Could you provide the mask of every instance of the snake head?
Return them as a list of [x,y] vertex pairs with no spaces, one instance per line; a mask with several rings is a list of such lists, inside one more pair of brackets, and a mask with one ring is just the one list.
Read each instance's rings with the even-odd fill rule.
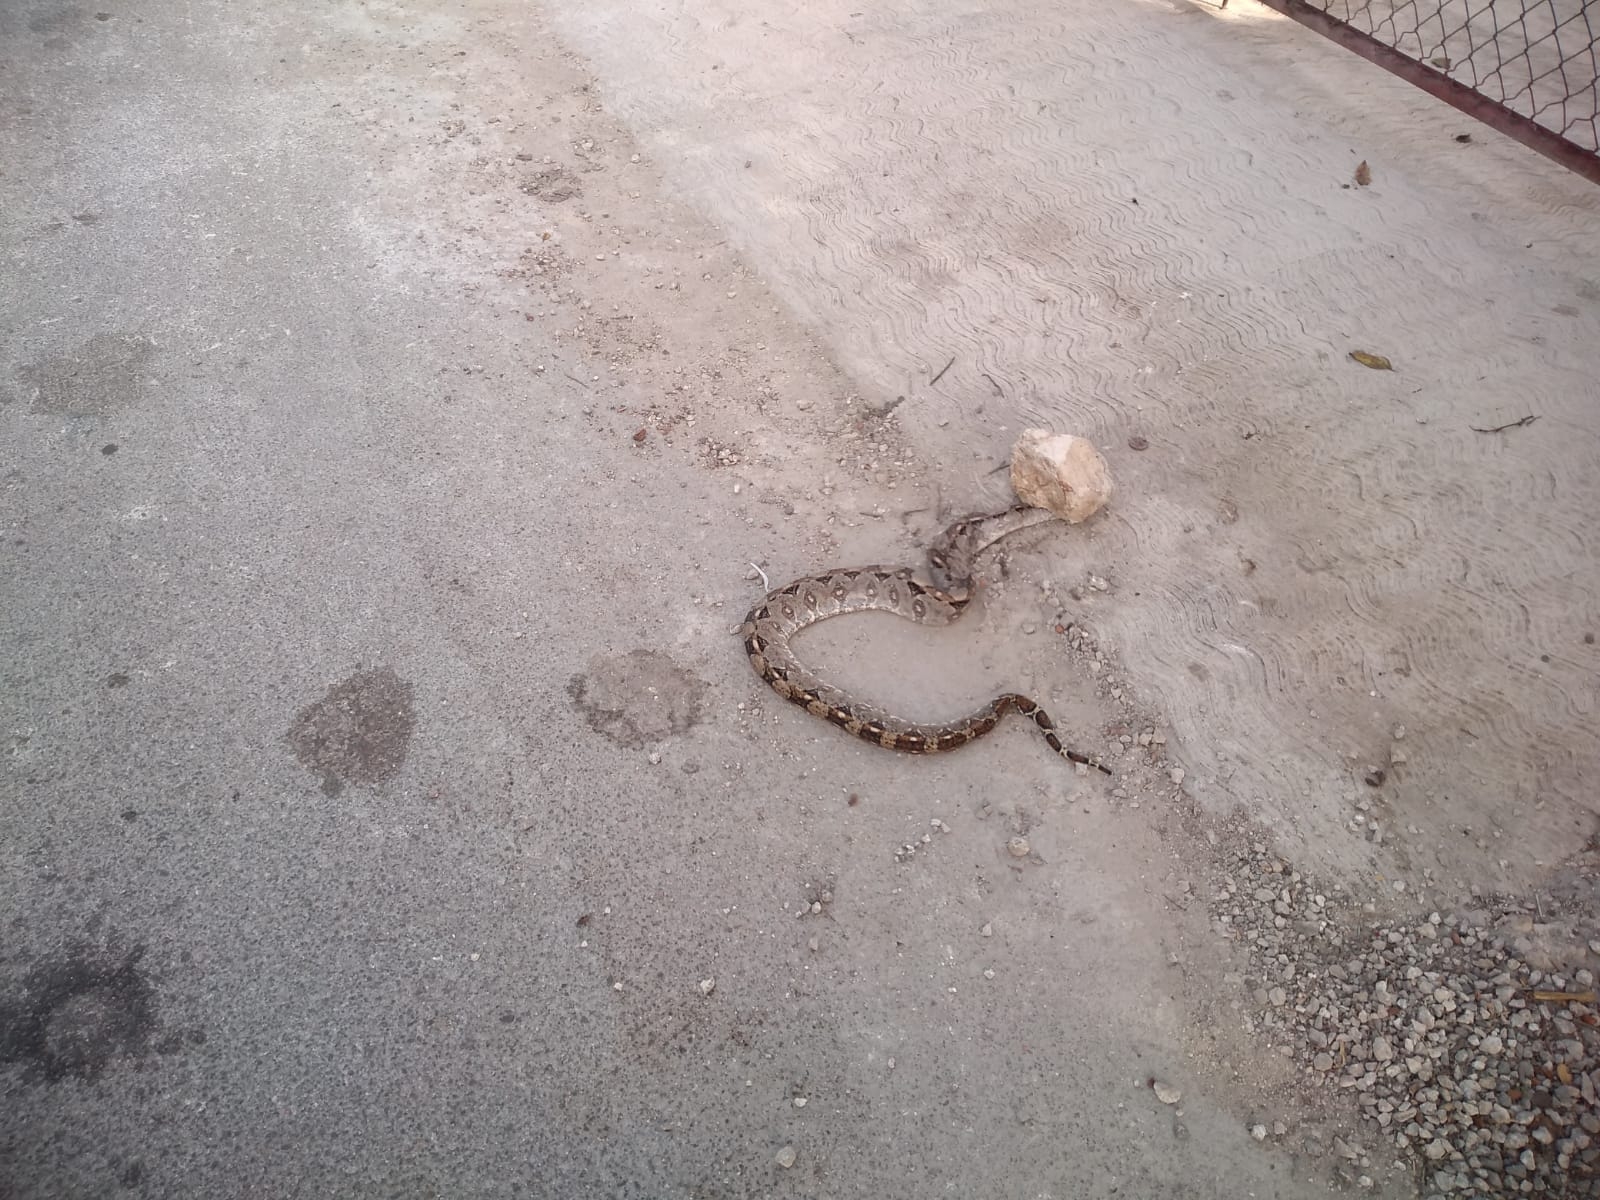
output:
[[953,591],[965,590],[972,577],[975,559],[980,548],[978,541],[979,527],[969,519],[954,524],[943,532],[928,551],[927,558],[935,582],[943,589]]

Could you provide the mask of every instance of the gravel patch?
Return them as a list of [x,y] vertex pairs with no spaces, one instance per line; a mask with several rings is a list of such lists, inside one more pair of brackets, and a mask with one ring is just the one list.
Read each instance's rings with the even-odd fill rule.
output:
[[1478,897],[1456,912],[1429,911],[1408,919],[1386,919],[1334,889],[1323,891],[1257,842],[1228,861],[1211,901],[1214,927],[1247,952],[1252,966],[1253,1026],[1291,1055],[1313,1087],[1352,1094],[1368,1125],[1357,1140],[1336,1139],[1334,1150],[1358,1169],[1391,1158],[1415,1173],[1421,1194],[1431,1200],[1493,1196],[1600,1197],[1600,1016],[1595,991],[1594,912],[1555,913],[1548,903]]

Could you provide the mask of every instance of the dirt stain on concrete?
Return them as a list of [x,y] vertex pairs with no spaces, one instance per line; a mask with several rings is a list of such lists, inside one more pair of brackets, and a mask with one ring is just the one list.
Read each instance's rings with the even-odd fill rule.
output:
[[323,776],[322,791],[329,796],[338,795],[346,784],[374,784],[392,777],[403,764],[415,726],[414,687],[386,666],[356,673],[328,689],[322,697],[299,711],[285,736],[301,764]]
[[709,685],[662,652],[640,649],[625,654],[599,657],[592,661],[588,671],[571,679],[567,693],[593,729],[618,743],[635,749],[694,727],[702,718]]
[[142,385],[144,372],[157,347],[142,335],[100,334],[90,338],[70,353],[38,360],[20,367],[19,376],[32,412],[61,416],[90,417],[103,415],[131,403]]

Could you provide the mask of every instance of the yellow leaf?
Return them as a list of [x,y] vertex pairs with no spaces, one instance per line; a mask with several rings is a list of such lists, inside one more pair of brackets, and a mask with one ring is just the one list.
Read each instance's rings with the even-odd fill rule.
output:
[[1374,370],[1393,370],[1392,364],[1389,359],[1381,355],[1372,354],[1364,351],[1356,350],[1350,352],[1349,357],[1360,364]]

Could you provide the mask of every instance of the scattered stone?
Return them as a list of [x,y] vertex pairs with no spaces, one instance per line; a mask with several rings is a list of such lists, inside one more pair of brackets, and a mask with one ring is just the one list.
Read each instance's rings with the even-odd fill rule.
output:
[[1030,429],[1023,432],[1013,447],[1011,463],[1011,482],[1018,497],[1027,505],[1047,509],[1070,523],[1082,522],[1099,510],[1110,498],[1113,488],[1108,466],[1096,448],[1087,439],[1068,434],[1055,434],[1043,429]]
[[706,978],[699,981],[699,989],[704,996],[710,996],[714,990],[715,986],[715,982],[714,978]]
[[1008,840],[1007,849],[1010,855],[1016,858],[1027,858],[1031,852],[1031,846],[1025,837],[1015,836]]
[[1182,1096],[1180,1088],[1156,1080],[1152,1086],[1157,1097],[1160,1102],[1167,1105],[1175,1105],[1179,1103]]
[[1250,1133],[1253,1139],[1260,1141],[1264,1141],[1268,1133],[1266,1125],[1258,1123],[1250,1127]]
[[1566,911],[1546,892],[1536,901],[1472,893],[1459,911],[1429,909],[1380,920],[1379,905],[1397,906],[1417,890],[1396,879],[1379,884],[1390,899],[1321,887],[1256,841],[1231,853],[1207,888],[1215,926],[1250,962],[1231,979],[1258,1007],[1251,1020],[1257,1035],[1305,1066],[1308,1084],[1352,1098],[1376,1141],[1333,1138],[1332,1150],[1350,1165],[1335,1172],[1345,1184],[1372,1189],[1370,1169],[1381,1156],[1410,1160],[1425,1200],[1476,1200],[1492,1196],[1587,1196],[1600,1169],[1600,1004],[1593,999],[1593,953],[1600,953],[1600,913],[1572,898]]
[[797,1151],[793,1145],[786,1145],[774,1155],[774,1162],[781,1168],[788,1169],[793,1167],[797,1159]]

